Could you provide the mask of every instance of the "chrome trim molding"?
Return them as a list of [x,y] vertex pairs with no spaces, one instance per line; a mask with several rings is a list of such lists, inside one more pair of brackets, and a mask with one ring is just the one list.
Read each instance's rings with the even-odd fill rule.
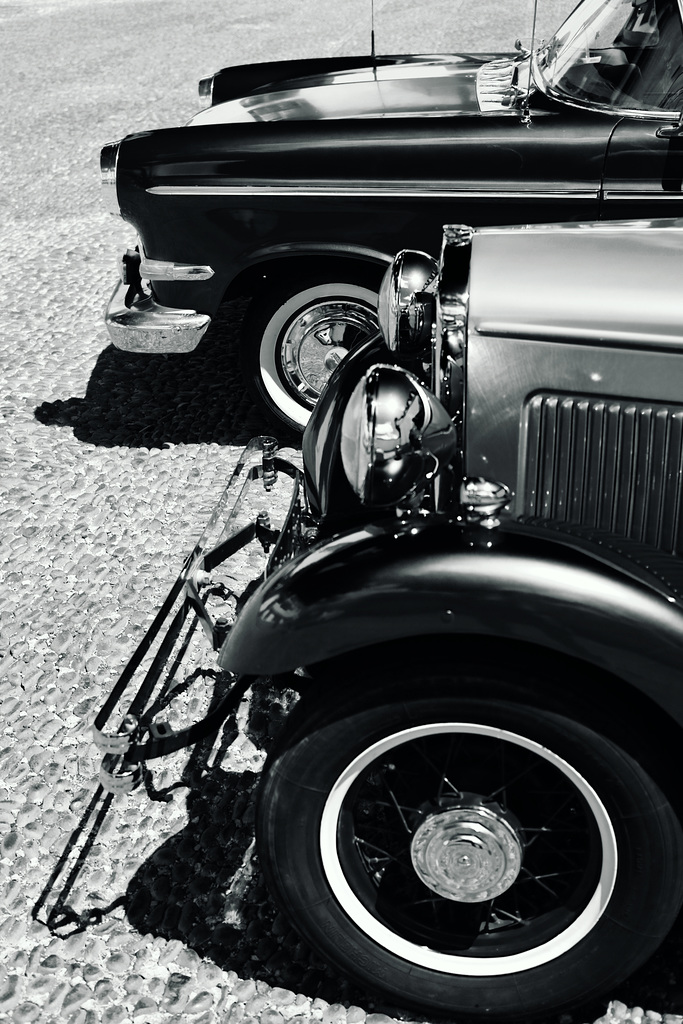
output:
[[654,200],[668,200],[683,199],[683,190],[666,192],[662,189],[658,190],[647,190],[639,191],[634,189],[629,191],[623,190],[605,190],[602,197],[606,200],[647,201]]
[[288,258],[294,256],[319,254],[325,256],[340,254],[365,258],[384,264],[388,267],[393,261],[394,255],[359,245],[337,242],[325,244],[303,240],[296,243],[284,243],[263,247],[249,251],[245,255],[245,260],[260,261],[275,256]]
[[152,280],[197,281],[207,280],[214,276],[214,270],[208,265],[193,265],[155,259],[151,259],[143,255],[140,262],[140,276],[145,279]]
[[327,185],[323,184],[311,185],[274,184],[242,185],[201,185],[183,186],[163,185],[151,186],[146,191],[151,194],[173,196],[290,196],[305,197],[326,196],[402,197],[467,198],[497,199],[508,198],[533,199],[599,199],[599,189],[546,190],[500,189],[483,190],[452,188],[443,182],[431,188],[424,185],[418,188],[407,183],[396,185],[373,184],[342,187],[335,181]]
[[683,349],[683,334],[660,331],[643,332],[623,330],[607,330],[603,328],[587,328],[574,325],[568,326],[557,326],[549,324],[522,323],[516,322],[511,324],[500,321],[492,321],[480,320],[474,327],[478,335],[504,338],[515,338],[527,341],[543,342],[551,339],[580,344],[601,345],[607,347],[639,347],[646,343],[650,348],[660,346],[662,350]]
[[190,309],[177,309],[163,306],[157,303],[152,296],[138,297],[129,305],[125,303],[130,288],[120,280],[115,287],[105,311],[105,321],[111,341],[119,349],[130,352],[151,353],[189,352],[196,348],[211,323],[211,317]]

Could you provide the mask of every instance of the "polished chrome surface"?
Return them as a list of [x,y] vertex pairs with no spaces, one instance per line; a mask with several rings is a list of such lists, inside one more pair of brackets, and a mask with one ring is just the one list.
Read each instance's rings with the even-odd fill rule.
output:
[[578,522],[653,545],[673,553],[683,554],[683,405],[669,406],[663,404],[543,393],[533,396],[525,407],[526,443],[523,501],[523,514],[571,522]]
[[683,312],[679,299],[680,283],[683,278],[683,221],[654,221],[538,226],[478,230],[473,241],[473,262],[470,289],[469,335],[566,340],[680,350],[683,346]]
[[428,888],[445,898],[464,903],[479,903],[494,899],[509,889],[518,877],[522,862],[522,845],[519,836],[498,805],[485,806],[479,803],[452,808],[429,815],[416,830],[411,842],[411,860],[416,873]]
[[214,75],[213,75],[200,79],[198,83],[198,94],[200,102],[206,107],[210,107],[213,101]]
[[454,457],[457,446],[457,436],[447,412],[413,374],[397,366],[377,363],[368,370],[355,387],[343,411],[341,430],[341,459],[349,484],[364,504],[381,508],[412,507],[411,498],[419,498],[429,480]]
[[334,368],[352,347],[376,332],[378,327],[376,314],[365,305],[348,300],[322,301],[309,307],[289,325],[281,341],[279,362],[282,375],[288,387],[309,407],[313,408]]
[[140,274],[143,279],[154,280],[195,281],[207,280],[214,276],[214,272],[211,266],[205,265],[193,265],[149,258],[143,254],[140,263]]
[[169,308],[158,304],[152,296],[138,297],[128,306],[126,300],[129,288],[119,280],[113,292],[105,313],[105,321],[111,340],[118,349],[134,352],[187,352],[196,348],[211,322],[210,316],[192,310]]
[[409,351],[421,335],[425,320],[424,307],[418,300],[418,294],[427,291],[435,291],[439,268],[437,262],[425,252],[413,250],[402,250],[397,255],[385,274],[380,288],[378,302],[378,317],[384,340],[391,351]]
[[636,201],[640,203],[655,201],[667,201],[678,200],[680,203],[681,196],[680,192],[647,190],[628,191],[612,189],[608,189],[603,191],[603,199],[607,201]]
[[447,182],[387,182],[366,180],[341,186],[334,179],[328,182],[300,180],[296,182],[275,181],[221,185],[163,185],[151,186],[145,190],[150,194],[176,196],[265,196],[269,197],[288,196],[359,196],[376,198],[387,197],[392,198],[426,196],[434,198],[491,199],[525,199],[591,200],[599,198],[599,190],[582,188],[559,190],[549,183],[548,188],[524,189],[464,189],[459,185],[454,187]]
[[476,88],[478,104],[482,112],[500,111],[506,109],[510,104],[517,65],[517,61],[510,58],[500,58],[482,65],[478,72],[476,80]]
[[455,282],[450,280],[449,267],[452,250],[469,251],[475,233],[469,225],[444,225],[440,282],[437,296],[435,334],[433,350],[432,379],[433,390],[444,406],[458,422],[461,416],[464,361],[467,334],[469,295],[467,273]]
[[464,513],[466,521],[471,524],[479,525],[487,529],[491,529],[501,525],[497,515],[504,510],[510,503],[511,495],[509,488],[504,484],[480,477],[468,477],[463,481],[460,491],[460,500]]
[[100,155],[100,164],[101,180],[104,190],[104,197],[107,208],[110,212],[116,215],[120,213],[117,195],[117,188],[116,184],[117,168],[120,146],[120,140],[105,145],[102,149]]

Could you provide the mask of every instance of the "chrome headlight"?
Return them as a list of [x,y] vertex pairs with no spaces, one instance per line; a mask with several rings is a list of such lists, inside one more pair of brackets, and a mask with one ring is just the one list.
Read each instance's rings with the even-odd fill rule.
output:
[[415,352],[431,343],[432,304],[430,298],[434,295],[438,281],[438,262],[425,253],[420,251],[404,250],[399,252],[386,272],[380,287],[378,303],[379,322],[385,342],[391,351]]
[[455,429],[447,413],[434,396],[422,386],[415,376],[407,371],[391,365],[377,364],[368,371],[354,389],[342,417],[341,446],[342,463],[350,485],[365,505],[382,508],[400,504],[412,493],[419,492],[442,465],[448,464],[457,451],[457,437]]
[[204,107],[210,107],[213,103],[214,75],[200,79],[198,86],[198,93],[200,102],[202,103]]
[[104,145],[100,154],[100,164],[101,180],[104,190],[104,197],[107,208],[116,215],[120,213],[117,195],[116,181],[117,177],[117,167],[121,140]]

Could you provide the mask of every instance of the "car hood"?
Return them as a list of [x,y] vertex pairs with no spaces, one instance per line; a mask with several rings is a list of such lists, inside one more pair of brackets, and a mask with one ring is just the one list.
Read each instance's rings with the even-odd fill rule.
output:
[[513,62],[510,56],[488,54],[484,55],[442,55],[381,59],[378,64],[327,73],[319,73],[268,84],[252,94],[220,103],[200,112],[191,119],[189,125],[266,121],[423,116],[480,112],[477,83],[482,67],[493,62],[497,80],[502,69],[508,68],[511,81]]
[[680,307],[680,282],[683,276],[683,219],[648,221],[597,222],[588,224],[527,225],[515,228],[482,228],[475,231],[469,295],[469,336],[491,336],[661,350],[681,350],[683,334],[683,320]]

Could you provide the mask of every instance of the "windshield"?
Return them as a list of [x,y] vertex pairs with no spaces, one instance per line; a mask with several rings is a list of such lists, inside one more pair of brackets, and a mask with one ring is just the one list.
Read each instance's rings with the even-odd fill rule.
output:
[[534,76],[547,93],[579,103],[595,104],[617,110],[680,111],[683,106],[683,34],[678,0],[586,0],[579,5],[549,42],[541,47],[535,56]]

